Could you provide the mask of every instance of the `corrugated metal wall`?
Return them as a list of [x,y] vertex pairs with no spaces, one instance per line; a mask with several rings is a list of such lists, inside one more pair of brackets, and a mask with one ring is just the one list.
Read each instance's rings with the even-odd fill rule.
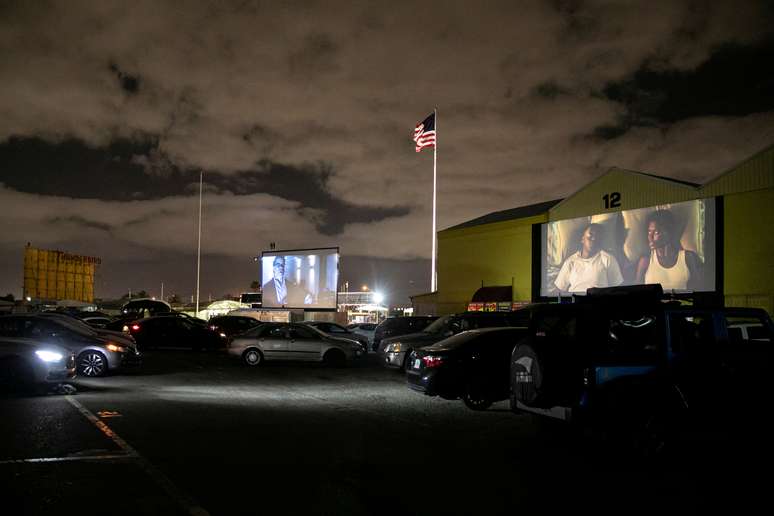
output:
[[[636,172],[619,169],[612,169],[558,204],[549,211],[549,219],[553,221],[652,206],[657,205],[692,200],[698,198],[700,194],[698,188]],[[614,194],[619,194],[618,206],[614,205]]]
[[100,261],[98,258],[71,254],[60,251],[38,249],[28,246],[25,247],[23,296],[43,300],[75,300],[90,303],[94,301],[94,279],[96,268]]
[[774,188],[774,146],[771,146],[707,183],[701,189],[701,197],[709,197]]

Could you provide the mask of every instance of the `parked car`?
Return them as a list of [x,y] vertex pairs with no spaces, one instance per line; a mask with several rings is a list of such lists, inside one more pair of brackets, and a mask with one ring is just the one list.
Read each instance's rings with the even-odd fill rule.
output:
[[107,333],[101,333],[78,320],[62,314],[16,314],[0,316],[0,336],[6,337],[27,338],[46,341],[71,350],[75,353],[77,373],[82,376],[91,377],[103,376],[109,372],[117,371],[123,368],[139,365],[141,357],[135,345],[128,339]]
[[382,361],[385,366],[405,370],[408,358],[412,351],[428,346],[464,331],[481,328],[494,327],[511,327],[515,326],[527,328],[526,313],[515,312],[470,312],[448,315],[437,319],[420,332],[384,339],[382,343]]
[[76,372],[75,363],[75,356],[72,351],[62,346],[35,339],[7,337],[0,337],[0,389],[8,390],[19,389],[25,391],[57,384],[75,377]]
[[347,329],[365,337],[368,339],[369,347],[373,344],[376,327],[379,326],[375,323],[354,323],[347,325]]
[[345,327],[335,323],[316,321],[305,321],[304,324],[315,327],[315,328],[332,337],[351,340],[361,344],[363,353],[367,353],[369,343],[367,337],[359,334]]
[[134,318],[136,319],[173,311],[171,307],[167,302],[160,300],[145,298],[140,298],[136,299],[133,299],[124,304],[121,309],[122,318]]
[[430,324],[439,317],[433,316],[403,316],[401,317],[389,317],[382,321],[374,330],[374,336],[372,344],[372,349],[377,352],[381,350],[381,343],[383,339],[398,336],[415,333],[422,331]]
[[[654,300],[652,293],[660,297],[661,287],[657,285],[642,289],[602,289],[575,304],[563,305],[538,304],[527,307],[531,320],[528,333],[513,350],[511,361],[511,407],[515,412],[523,411],[609,430],[619,435],[642,437],[636,444],[644,449],[661,448],[678,433],[682,423],[697,417],[712,422],[720,408],[733,409],[737,417],[745,413],[753,413],[759,403],[767,403],[772,387],[771,377],[774,325],[766,312],[759,309],[694,307]],[[740,323],[756,325],[761,330],[755,338],[745,338],[737,330]]]
[[136,343],[134,339],[125,332],[111,330],[104,328],[95,327],[76,317],[61,313],[42,312],[36,315],[47,317],[59,318],[62,324],[69,325],[86,332],[94,332],[101,337],[110,339],[121,345],[133,348],[136,348]]
[[99,328],[104,329],[106,325],[112,322],[115,318],[107,314],[100,312],[82,312],[74,315],[76,318],[95,328]]
[[126,325],[129,333],[136,341],[140,349],[146,349],[162,347],[185,347],[193,350],[210,349],[222,349],[225,345],[224,339],[219,334],[207,327],[183,317],[164,315],[159,315],[136,320]]
[[485,328],[465,331],[430,346],[415,350],[410,357],[406,372],[408,387],[430,396],[439,396],[445,399],[462,399],[466,406],[474,410],[484,410],[496,401],[507,400],[509,396],[509,374],[511,353],[516,344],[526,333],[526,328]]
[[137,320],[150,317],[157,316],[177,317],[178,318],[184,319],[190,322],[204,327],[208,326],[208,321],[203,319],[191,316],[183,312],[175,311],[161,311],[151,315],[147,312],[143,315],[138,316],[130,312],[128,315],[123,315],[106,324],[103,328],[115,331],[120,331],[125,333],[129,333],[129,324]]
[[208,322],[209,328],[225,339],[229,339],[236,335],[248,330],[263,323],[251,317],[232,315],[223,315],[210,318]]
[[362,348],[359,343],[346,339],[334,338],[307,324],[297,323],[272,323],[263,324],[235,337],[228,345],[228,355],[242,359],[248,366],[257,366],[265,361],[274,360],[320,361],[333,365],[340,365],[354,360],[362,356]]

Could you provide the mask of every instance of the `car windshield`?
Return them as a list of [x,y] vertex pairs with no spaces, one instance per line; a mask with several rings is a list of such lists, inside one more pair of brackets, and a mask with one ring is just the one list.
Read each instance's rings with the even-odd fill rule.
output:
[[449,315],[440,318],[436,320],[424,329],[423,332],[435,334],[442,333],[455,319],[454,315]]
[[69,318],[65,316],[60,317],[50,317],[51,322],[69,329],[81,335],[90,336],[98,335],[96,331],[85,323],[79,320]]

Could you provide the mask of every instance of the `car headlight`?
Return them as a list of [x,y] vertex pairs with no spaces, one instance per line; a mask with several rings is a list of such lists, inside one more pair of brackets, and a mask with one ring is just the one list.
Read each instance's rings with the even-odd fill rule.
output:
[[123,353],[125,350],[125,348],[121,346],[111,343],[106,346],[106,348],[110,351],[119,353]]
[[63,359],[63,355],[56,352],[45,350],[38,350],[34,352],[38,357],[45,362],[57,362]]

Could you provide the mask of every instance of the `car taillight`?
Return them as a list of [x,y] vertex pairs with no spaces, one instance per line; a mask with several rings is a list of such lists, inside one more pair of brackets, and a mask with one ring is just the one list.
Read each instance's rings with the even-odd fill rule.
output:
[[131,331],[135,331],[135,332],[140,330],[140,325],[138,324],[134,324],[130,326]]
[[423,356],[421,358],[426,368],[432,368],[440,366],[443,362],[443,358],[438,356]]

